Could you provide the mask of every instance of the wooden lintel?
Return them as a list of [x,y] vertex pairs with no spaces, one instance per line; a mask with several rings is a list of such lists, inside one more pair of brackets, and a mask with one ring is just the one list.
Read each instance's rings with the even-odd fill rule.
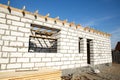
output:
[[33,35],[30,35],[30,37],[38,38],[47,39],[53,40],[57,40],[57,39],[50,37],[46,37]]

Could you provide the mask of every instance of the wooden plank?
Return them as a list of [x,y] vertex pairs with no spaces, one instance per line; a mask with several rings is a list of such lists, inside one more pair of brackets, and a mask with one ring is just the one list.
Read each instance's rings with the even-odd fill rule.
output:
[[25,71],[18,72],[20,71],[16,72],[12,72],[14,71],[8,72],[1,72],[0,75],[0,80],[61,80],[60,76],[61,78],[61,71],[59,70],[52,70],[46,69],[42,69],[38,71],[27,71],[23,72]]
[[57,39],[50,37],[46,37],[34,35],[30,35],[30,37],[37,38],[48,39],[53,40],[57,40]]

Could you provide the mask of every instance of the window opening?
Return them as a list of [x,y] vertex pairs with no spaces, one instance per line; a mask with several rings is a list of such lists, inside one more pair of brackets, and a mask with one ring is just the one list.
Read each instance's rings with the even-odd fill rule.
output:
[[57,29],[48,27],[44,26],[43,26],[32,24],[31,27],[31,34],[29,38],[29,50],[27,51],[31,52],[35,52],[48,53],[56,53],[57,51],[57,38],[58,32],[61,30]]

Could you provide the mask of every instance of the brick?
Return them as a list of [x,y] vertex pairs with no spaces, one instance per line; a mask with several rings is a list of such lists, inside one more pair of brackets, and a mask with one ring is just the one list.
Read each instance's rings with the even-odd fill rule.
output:
[[8,25],[4,24],[0,24],[0,28],[3,29],[8,29],[10,27]]
[[34,67],[34,63],[23,63],[22,66],[24,68],[30,67]]
[[41,58],[31,58],[31,62],[41,62]]
[[4,23],[6,23],[6,19],[0,18],[0,23],[6,24]]
[[16,37],[14,36],[2,36],[3,41],[4,40],[7,40],[16,41]]
[[5,34],[5,30],[0,29],[0,34]]
[[20,17],[15,16],[11,15],[8,15],[6,16],[8,20],[9,19],[20,21]]
[[29,42],[29,38],[23,37],[17,37],[17,41],[25,42]]
[[11,40],[10,45],[11,46],[23,46],[23,43],[21,42],[12,42]]
[[23,36],[25,34],[21,32],[11,31],[11,35],[14,36]]
[[0,17],[5,18],[5,14],[4,13],[0,13]]
[[9,51],[16,52],[17,50],[17,48],[12,47],[8,47],[4,46],[2,47],[2,51]]
[[24,18],[21,18],[21,21],[24,22],[32,23],[32,20]]
[[20,27],[19,26],[18,31],[25,32],[30,32],[30,29],[28,28],[24,28]]
[[9,59],[7,58],[0,58],[0,63],[9,63]]
[[10,57],[22,57],[22,53],[20,53],[16,52],[18,53],[10,53]]
[[18,48],[18,52],[28,52],[28,48]]
[[17,62],[29,62],[29,58],[17,58]]
[[30,58],[35,56],[35,53],[25,53],[24,52],[23,57],[29,57]]
[[10,69],[21,68],[21,64],[20,63],[16,63],[14,64],[7,64],[7,69]]
[[25,27],[24,26],[25,24],[21,22],[13,21],[12,20],[12,25],[19,26]]

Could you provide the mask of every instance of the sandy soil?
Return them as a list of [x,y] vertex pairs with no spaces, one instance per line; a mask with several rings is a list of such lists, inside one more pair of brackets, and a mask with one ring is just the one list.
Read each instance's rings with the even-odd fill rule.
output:
[[66,79],[65,78],[61,80],[119,80],[120,80],[120,64],[111,64],[113,65],[108,67],[107,65],[105,68],[100,70],[100,73],[96,74],[91,72],[81,73],[80,73],[76,75],[70,76],[72,75],[67,76]]

